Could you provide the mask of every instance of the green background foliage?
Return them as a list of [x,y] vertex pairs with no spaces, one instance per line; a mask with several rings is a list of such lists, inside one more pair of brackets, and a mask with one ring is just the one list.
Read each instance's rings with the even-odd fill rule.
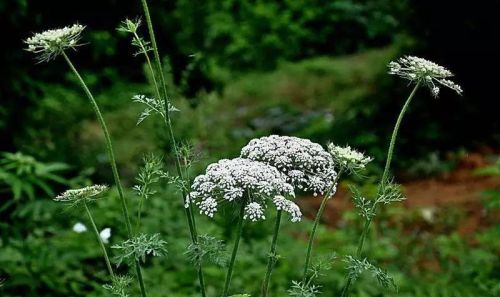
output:
[[[453,69],[466,94],[461,98],[445,91],[439,99],[433,99],[423,90],[419,92],[405,121],[396,153],[397,177],[421,177],[450,171],[456,164],[445,157],[450,153],[487,147],[498,148],[500,124],[493,91],[496,77],[488,74],[499,67],[496,56],[500,50],[495,16],[500,7],[498,0],[480,4],[443,1],[338,0],[334,1],[184,0],[151,0],[151,9],[175,107],[182,110],[173,117],[177,137],[193,144],[200,157],[190,173],[194,176],[216,159],[234,157],[249,139],[273,133],[306,137],[323,144],[329,141],[352,145],[376,157],[365,181],[354,179],[348,183],[360,183],[365,190],[373,192],[374,174],[380,170],[394,118],[409,90],[404,82],[386,75],[386,63],[402,54],[421,55]],[[140,58],[133,58],[128,38],[114,30],[125,17],[133,18],[141,14],[140,1],[54,1],[0,0],[0,25],[6,32],[0,50],[0,151],[9,152],[0,156],[0,269],[1,296],[104,296],[105,266],[91,232],[77,234],[70,229],[77,222],[86,222],[85,217],[54,204],[50,199],[61,190],[94,182],[111,183],[111,177],[99,127],[74,78],[59,59],[49,64],[35,64],[32,56],[23,50],[22,40],[35,32],[76,22],[89,26],[83,38],[88,44],[71,54],[102,108],[112,135],[120,170],[129,189],[145,152],[171,153],[159,119],[149,119],[139,126],[134,125],[141,108],[129,99],[137,93],[152,93]],[[451,206],[440,208],[432,224],[423,220],[419,209],[389,208],[378,221],[370,243],[370,258],[394,276],[400,292],[382,289],[368,274],[361,277],[353,292],[353,296],[500,296],[498,250],[498,192],[493,189],[484,192],[484,227],[467,239],[455,231],[468,210]],[[159,195],[149,200],[143,226],[148,232],[161,234],[168,242],[169,256],[146,262],[145,277],[151,296],[194,296],[196,286],[195,271],[183,254],[189,242],[179,194],[172,185],[160,184]],[[257,294],[264,271],[272,226],[269,222],[246,225],[233,283],[236,293]],[[271,296],[285,296],[292,280],[299,278],[310,221],[284,224],[278,247],[282,255],[273,274]],[[320,256],[348,254],[354,250],[361,223],[352,210],[344,211],[334,228],[320,226],[316,248]],[[112,228],[112,244],[124,238],[117,199],[113,191],[93,207],[98,226]],[[231,243],[234,219],[230,213],[213,221],[200,217],[201,232]],[[325,296],[336,296],[344,280],[345,264],[339,259],[318,281]],[[208,296],[219,296],[225,270],[209,264],[206,268]],[[494,175],[499,166],[495,165],[477,174]],[[137,202],[129,191],[129,202],[134,211]]]

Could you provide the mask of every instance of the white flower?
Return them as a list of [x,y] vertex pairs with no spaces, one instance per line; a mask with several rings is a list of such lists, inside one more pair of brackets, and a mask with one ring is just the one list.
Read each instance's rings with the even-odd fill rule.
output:
[[330,155],[324,150],[322,146],[307,139],[285,136],[273,135],[252,140],[241,150],[241,157],[263,162],[275,167],[287,176],[287,181],[303,191],[312,191],[314,195],[323,194],[332,184],[336,177],[336,173],[334,169],[334,163]]
[[66,190],[66,191],[54,198],[55,201],[69,203],[74,205],[84,201],[84,200],[88,202],[91,201],[96,200],[97,196],[108,190],[108,187],[105,185],[94,185],[88,186],[83,188]]
[[262,206],[258,203],[256,202],[252,202],[245,206],[244,213],[244,219],[249,219],[252,221],[265,220],[264,210]]
[[81,222],[77,222],[73,227],[74,228],[72,228],[74,232],[78,233],[82,233],[87,231],[87,227],[82,223]]
[[397,60],[397,62],[393,61],[388,64],[389,74],[397,75],[413,82],[419,82],[426,86],[430,89],[433,96],[438,97],[440,90],[440,86],[444,86],[449,88],[461,95],[463,92],[459,85],[446,78],[454,77],[453,73],[444,67],[425,59],[413,56],[405,56]]
[[31,37],[25,40],[25,42],[28,46],[27,51],[29,51],[39,55],[38,58],[41,61],[50,61],[67,49],[74,49],[81,44],[79,44],[82,32],[85,28],[85,26],[77,24],[67,27],[44,31],[45,32],[35,34]]
[[328,146],[328,150],[338,166],[343,169],[351,173],[356,173],[360,170],[365,169],[366,165],[374,159],[361,153],[349,146],[342,147],[334,145],[332,142]]
[[200,202],[199,203],[198,205],[200,209],[200,213],[204,214],[210,217],[213,217],[215,212],[217,211],[217,203],[215,199],[210,197],[209,197],[204,200]]
[[273,198],[273,202],[278,210],[281,210],[286,212],[290,215],[292,223],[293,222],[297,222],[301,220],[302,214],[298,205],[291,201],[280,195],[278,195]]
[[430,223],[433,223],[435,220],[436,208],[432,207],[427,207],[429,208],[422,208],[420,211],[422,216],[424,220]]
[[108,243],[111,236],[111,230],[110,228],[106,228],[102,230],[99,235],[103,243],[107,244]]
[[192,202],[200,208],[200,213],[212,217],[217,211],[219,204],[224,203],[246,203],[244,214],[245,219],[255,220],[256,219],[264,219],[263,211],[267,200],[277,195],[284,195],[294,197],[293,186],[286,182],[286,177],[274,167],[261,162],[240,158],[233,159],[224,159],[212,164],[208,166],[205,173],[196,177],[192,186],[192,190],[188,196],[186,207]]

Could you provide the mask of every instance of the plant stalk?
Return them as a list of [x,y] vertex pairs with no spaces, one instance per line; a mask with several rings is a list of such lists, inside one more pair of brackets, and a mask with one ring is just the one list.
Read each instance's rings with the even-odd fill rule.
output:
[[[163,73],[163,69],[159,53],[148,5],[147,0],[141,0],[144,12],[152,47],[158,75],[159,75],[163,92],[163,99],[165,103],[165,122],[168,134],[175,156],[175,163],[177,174],[181,180],[185,181],[182,172],[180,158],[176,141],[172,126],[169,108],[169,101],[166,81]],[[191,205],[186,210],[186,215],[193,244],[198,244],[198,242],[195,219]],[[201,289],[201,293],[202,297],[206,297],[202,268],[201,263],[198,270],[198,276]],[[157,96],[161,97],[159,87],[154,74],[153,67],[151,66],[151,62],[148,57],[147,59],[154,82]],[[182,192],[184,205],[186,203],[188,194],[184,188]],[[143,53],[147,56],[147,52]]]
[[[387,183],[391,163],[394,151],[395,144],[401,123],[405,114],[406,113],[411,102],[417,91],[420,86],[421,82],[419,81],[415,86],[407,99],[400,112],[393,130],[391,137],[384,169],[381,181],[380,181],[377,193],[379,194],[383,192]],[[365,240],[369,231],[373,216],[366,219],[363,229],[362,233],[359,240],[356,252],[356,257],[359,258],[361,257]],[[348,277],[346,284],[342,291],[341,297],[348,297],[349,288],[353,281],[352,277]],[[371,209],[370,213],[376,213],[377,203],[374,203]]]
[[105,245],[101,238],[98,230],[96,225],[86,201],[84,200],[83,204],[90,221],[93,230],[99,243],[101,250],[102,250],[106,265],[109,273],[112,278],[114,277],[114,274]]
[[226,276],[222,297],[227,297],[231,280],[234,265],[237,253],[239,246],[239,242],[242,234],[243,224],[244,210],[246,202],[245,204],[244,200],[241,204],[241,208],[239,214],[237,229],[236,237],[233,248],[231,257]]
[[262,297],[267,297],[268,295],[268,289],[272,271],[277,260],[276,249],[278,235],[280,227],[281,220],[282,214],[282,210],[278,210],[277,214],[274,232],[271,245],[267,267],[265,278],[262,287]]
[[[110,161],[110,165],[112,169],[113,177],[118,191],[127,232],[128,237],[132,238],[132,228],[128,208],[124,197],[123,190],[120,180],[112,145],[111,138],[104,119],[98,105],[89,89],[81,76],[65,52],[62,52],[62,55],[73,72],[79,81],[85,93],[89,99],[105,137],[105,140],[108,157]],[[144,289],[144,282],[142,278],[140,263],[136,261],[136,268],[137,276],[141,289],[141,296],[146,297],[147,295]]]
[[335,187],[340,177],[343,172],[342,168],[338,173],[333,182],[332,186],[329,187],[324,196],[319,209],[316,215],[312,229],[309,237],[307,250],[303,276],[303,283],[306,283],[307,275],[309,268],[315,236],[316,230],[319,223],[326,207],[327,203],[331,198],[330,195]]

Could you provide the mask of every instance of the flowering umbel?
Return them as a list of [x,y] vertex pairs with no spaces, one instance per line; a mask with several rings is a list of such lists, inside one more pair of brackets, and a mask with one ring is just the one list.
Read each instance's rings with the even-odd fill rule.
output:
[[281,172],[285,174],[289,183],[304,191],[311,191],[315,194],[323,194],[332,184],[337,174],[334,169],[334,163],[332,158],[329,153],[324,150],[322,146],[307,139],[285,136],[273,135],[252,140],[241,150],[241,157],[263,162],[275,167]]
[[393,61],[388,64],[389,70],[389,74],[397,75],[410,81],[415,83],[419,82],[426,86],[430,89],[433,96],[437,97],[439,94],[441,86],[447,87],[455,91],[460,95],[463,93],[462,89],[459,85],[448,79],[449,78],[454,76],[453,73],[444,67],[425,59],[413,56],[407,56],[400,58],[396,61]]
[[[294,197],[294,193],[293,186],[286,182],[286,177],[274,167],[264,163],[242,158],[237,158],[233,159],[224,159],[212,164],[208,166],[205,174],[196,177],[192,186],[192,190],[188,198],[186,207],[192,202],[200,208],[200,212],[212,218],[217,211],[219,205],[223,203],[245,203],[244,214],[244,219],[255,221],[265,219],[264,211],[268,201],[270,199],[277,208],[289,213],[292,221],[298,221],[301,215],[300,211],[294,203],[283,196]],[[285,202],[280,200],[280,204],[277,203],[275,197],[281,197]],[[286,207],[280,205],[286,205]]]
[[54,198],[55,201],[60,202],[68,203],[72,205],[78,204],[82,202],[88,202],[93,201],[97,199],[99,195],[108,190],[108,186],[104,185],[94,185],[88,186],[83,188],[66,190],[66,191]]
[[38,60],[41,62],[53,60],[55,58],[67,49],[74,49],[80,45],[79,42],[81,38],[81,34],[85,27],[85,26],[79,24],[75,24],[71,26],[57,29],[48,30],[40,33],[33,34],[33,36],[25,40],[28,47],[26,50],[34,53],[38,55]]
[[334,160],[337,167],[350,173],[356,173],[359,171],[364,169],[367,164],[373,160],[373,158],[366,156],[362,153],[353,149],[349,146],[341,147],[342,146],[337,146],[332,143],[328,144],[328,150]]

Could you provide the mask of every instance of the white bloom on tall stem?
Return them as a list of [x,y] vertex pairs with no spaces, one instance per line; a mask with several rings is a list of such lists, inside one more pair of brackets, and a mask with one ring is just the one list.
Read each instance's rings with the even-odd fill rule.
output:
[[247,205],[246,206],[244,212],[244,219],[249,219],[252,221],[265,220],[264,210],[261,204],[260,204],[256,202],[252,202]]
[[99,196],[101,194],[108,190],[108,186],[104,185],[93,185],[82,188],[66,190],[66,191],[54,198],[54,201],[60,202],[67,203],[74,205],[78,204],[82,202],[88,202],[96,200]]
[[212,164],[208,166],[205,173],[195,178],[187,201],[186,208],[191,202],[199,207],[200,213],[212,217],[217,211],[219,205],[225,203],[245,203],[244,219],[249,219],[253,221],[265,219],[264,212],[268,199],[274,202],[273,198],[278,195],[282,195],[294,197],[293,186],[286,182],[286,177],[274,167],[264,163],[247,159],[239,158],[233,159],[224,159]]
[[287,181],[299,189],[306,191],[311,191],[315,195],[319,194],[323,195],[326,190],[330,188],[336,176],[333,160],[328,152],[322,146],[307,139],[285,136],[273,135],[251,140],[241,151],[241,157],[263,162],[275,167],[287,176]]
[[273,197],[273,202],[278,210],[281,210],[289,214],[292,222],[298,222],[301,220],[302,214],[298,205],[291,201],[280,195]]
[[328,146],[328,150],[335,162],[337,167],[350,173],[357,173],[361,170],[365,169],[366,165],[374,159],[348,146],[343,147],[335,145],[331,142]]
[[428,87],[435,98],[440,94],[440,86],[448,87],[456,92],[460,95],[463,93],[462,89],[459,85],[448,79],[449,78],[455,76],[452,72],[444,67],[425,59],[413,56],[400,57],[397,61],[393,61],[388,64],[389,74],[396,75],[408,80],[413,83],[417,83],[418,82]]
[[238,220],[235,240],[225,280],[222,296],[227,297],[229,293],[229,288],[243,227],[243,220],[257,221],[266,219],[264,211],[269,200],[274,204],[278,211],[268,266],[265,284],[268,284],[273,261],[271,257],[275,256],[276,241],[279,230],[282,210],[291,214],[291,221],[299,221],[301,213],[297,205],[284,197],[295,197],[293,186],[287,182],[287,177],[273,166],[261,162],[243,158],[221,160],[208,166],[205,173],[196,177],[192,185],[185,207],[189,207],[192,203],[200,207],[200,212],[212,218],[217,211],[219,205],[225,203],[239,206]]
[[49,61],[61,54],[67,49],[74,49],[81,45],[79,42],[81,38],[81,34],[85,28],[85,26],[78,24],[62,28],[49,30],[39,33],[34,34],[33,36],[25,40],[25,42],[28,46],[26,50],[37,54],[40,62]]

